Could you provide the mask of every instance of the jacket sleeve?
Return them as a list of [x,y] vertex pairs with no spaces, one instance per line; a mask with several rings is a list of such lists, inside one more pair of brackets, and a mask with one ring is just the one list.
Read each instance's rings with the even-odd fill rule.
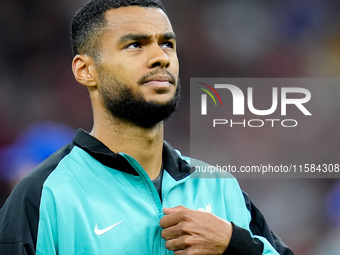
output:
[[[251,217],[251,221],[249,226],[250,230],[254,236],[253,238],[248,231],[233,224],[233,233],[228,247],[224,254],[224,255],[231,254],[252,254],[254,255],[259,254],[263,254],[262,250],[264,249],[263,244],[259,239],[264,239],[269,242],[272,247],[281,255],[295,255],[280,238],[274,233],[270,230],[268,225],[263,215],[257,207],[253,203],[245,192],[243,192],[243,196],[248,210],[249,210]],[[240,247],[242,247],[242,251],[239,251]]]
[[24,242],[19,242],[15,243],[0,243],[0,252],[1,254],[26,255],[35,255],[35,251],[33,247],[29,244]]
[[35,255],[35,247],[39,216],[39,195],[40,191],[30,184],[32,184],[32,180],[24,179],[16,186],[0,211],[0,254],[23,255]]
[[233,231],[231,239],[227,248],[223,254],[224,255],[244,255],[248,254],[257,255],[262,255],[263,250],[264,248],[264,244],[258,239],[251,236],[249,231],[238,226],[231,222],[231,223],[233,227]]

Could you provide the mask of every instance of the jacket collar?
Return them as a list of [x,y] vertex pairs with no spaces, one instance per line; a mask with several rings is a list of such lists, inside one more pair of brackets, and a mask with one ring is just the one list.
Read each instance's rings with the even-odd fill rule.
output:
[[[136,170],[132,167],[124,157],[117,153],[113,152],[105,145],[87,132],[81,129],[79,129],[73,139],[74,144],[82,149],[88,153],[94,158],[106,166],[121,171],[137,176],[138,174]],[[182,179],[188,176],[192,170],[187,162],[181,158],[174,148],[168,143],[164,140],[163,147],[163,155],[164,169],[177,181]]]

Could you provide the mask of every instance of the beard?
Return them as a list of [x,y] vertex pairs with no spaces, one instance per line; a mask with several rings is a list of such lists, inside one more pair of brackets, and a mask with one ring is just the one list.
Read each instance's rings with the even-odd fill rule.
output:
[[[118,81],[111,75],[100,68],[98,70],[99,78],[101,85],[99,91],[106,109],[115,117],[125,122],[133,124],[143,128],[149,128],[153,127],[160,122],[169,119],[178,107],[180,99],[180,82],[178,79],[176,90],[174,96],[169,101],[162,103],[155,101],[147,101],[139,90],[134,93],[127,84]],[[158,72],[153,72],[139,79],[138,85],[145,78],[160,73]],[[174,81],[175,79],[171,73],[166,73],[171,76]]]

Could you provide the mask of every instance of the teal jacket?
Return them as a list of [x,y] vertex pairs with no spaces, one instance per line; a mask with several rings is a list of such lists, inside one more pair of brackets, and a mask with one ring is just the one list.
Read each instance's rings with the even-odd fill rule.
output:
[[253,205],[246,194],[242,192],[235,178],[192,178],[194,160],[184,157],[165,142],[163,152],[164,169],[161,194],[159,194],[149,177],[136,160],[124,153],[115,154],[85,131],[79,130],[74,139],[73,143],[65,146],[45,161],[20,182],[15,188],[0,212],[0,254],[21,255],[26,254],[48,255],[57,254],[61,255],[86,254],[92,255],[131,254],[142,254],[169,255],[174,253],[166,249],[159,222],[164,215],[163,208],[181,205],[191,209],[206,211],[233,223],[234,229],[230,244],[224,254],[293,254],[277,236],[270,231],[262,215]]

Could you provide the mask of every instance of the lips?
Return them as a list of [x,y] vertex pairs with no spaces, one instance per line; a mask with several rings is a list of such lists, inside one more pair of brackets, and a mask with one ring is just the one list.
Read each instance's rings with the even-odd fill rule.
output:
[[168,86],[174,84],[174,80],[168,75],[155,75],[146,79],[143,83],[145,85],[163,86]]
[[148,86],[153,86],[168,87],[176,84],[176,80],[175,76],[168,71],[162,72],[158,71],[160,70],[155,71],[157,70],[154,71],[144,75],[139,79],[138,83],[139,85]]

